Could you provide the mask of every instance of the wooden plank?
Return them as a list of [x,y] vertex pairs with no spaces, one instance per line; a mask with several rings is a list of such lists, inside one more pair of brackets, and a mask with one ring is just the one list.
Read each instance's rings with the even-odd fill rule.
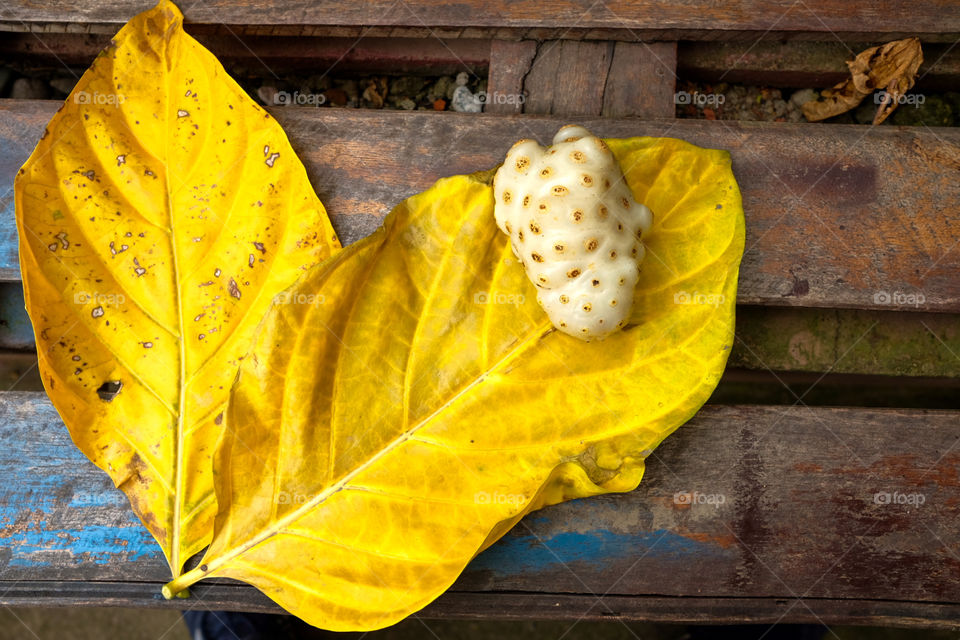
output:
[[[603,622],[626,621],[722,625],[727,624],[832,624],[910,627],[932,629],[956,629],[960,606],[946,604],[854,599],[677,597],[663,596],[627,596],[595,594],[476,593],[449,591],[402,624],[414,624],[419,632],[421,620],[489,620],[518,622],[536,620]],[[12,607],[99,607],[112,606],[179,610],[202,609],[284,614],[283,610],[256,589],[243,585],[197,585],[191,588],[192,598],[166,601],[159,596],[160,583],[133,582],[20,581],[7,587],[0,597],[0,604]]]
[[[785,42],[764,38],[748,47],[735,43],[686,42],[679,48],[677,63],[679,73],[684,79],[715,83],[721,82],[792,88],[813,87],[830,87],[850,76],[846,61],[868,46],[865,42],[852,47],[843,42],[833,40],[826,42]],[[951,45],[924,42],[922,46],[924,58],[917,75],[918,80],[913,92],[930,90],[943,91],[955,90],[960,84],[960,50]]]
[[821,372],[899,376],[960,377],[960,316],[948,314],[853,310],[795,309],[768,307],[739,307],[737,318],[736,338],[728,366],[759,370]]
[[[812,309],[741,306],[737,312],[736,338],[727,366],[757,371],[830,372],[836,374],[864,374],[890,376],[960,378],[960,316],[940,313],[905,313],[854,310]],[[0,349],[20,350],[35,360],[35,343],[31,325],[24,309],[22,291],[18,283],[0,283]],[[25,368],[24,361],[19,359],[8,368],[17,374],[6,383],[15,383]],[[29,390],[22,384],[34,384],[37,376],[31,376],[16,386],[17,390]]]
[[606,117],[621,117],[634,116],[646,118],[674,118],[676,108],[674,98],[677,75],[677,43],[665,42],[645,43],[617,42],[604,91],[602,115]]
[[[446,596],[428,612],[437,616],[563,617],[572,613],[549,609],[550,599],[598,615],[702,622],[713,619],[805,621],[816,611],[829,623],[894,620],[901,624],[945,624],[960,604],[960,533],[953,524],[960,513],[958,413],[933,411],[707,406],[649,457],[646,476],[637,491],[565,503],[531,514],[499,542],[476,558]],[[0,464],[15,480],[0,489],[0,604],[95,603],[162,606],[153,590],[167,577],[162,555],[125,505],[125,498],[75,449],[51,405],[42,394],[0,393]],[[197,601],[182,601],[178,606],[264,607],[264,600],[251,589],[230,591],[234,583],[221,581],[197,589]],[[498,613],[477,595],[509,592],[518,604]],[[590,610],[591,594],[607,594],[609,610]],[[700,597],[702,607],[681,606],[680,597]],[[805,605],[779,604],[803,597]],[[109,591],[118,583],[129,583],[124,589]],[[518,605],[532,605],[526,615]]]
[[[748,231],[737,300],[742,304],[960,313],[960,280],[956,277],[960,243],[955,230],[960,226],[960,130],[952,128],[913,128],[680,120],[664,123],[625,119],[582,120],[599,135],[613,137],[670,135],[706,147],[730,150],[744,203]],[[518,138],[534,137],[546,143],[569,118],[472,114],[285,108],[272,109],[301,156],[342,240],[349,243],[371,233],[394,204],[429,187],[437,178],[495,166]],[[0,147],[9,150],[0,156],[0,202],[0,281],[19,279],[11,189],[13,178],[56,109],[56,102],[0,101]],[[417,136],[398,136],[396,131],[417,131]],[[417,171],[410,172],[410,158],[417,158]]]
[[[196,38],[227,67],[244,66],[271,79],[275,73],[297,71],[318,74],[351,71],[399,74],[411,73],[452,74],[462,71],[481,73],[486,69],[490,58],[490,39],[453,39],[398,37],[383,38],[369,37],[297,37],[245,35],[241,39],[235,34],[201,34]],[[0,38],[0,56],[18,60],[26,64],[45,64],[59,68],[62,64],[88,66],[112,37],[106,34],[49,34],[41,38],[25,33],[9,33]]]
[[613,42],[585,42],[565,40],[553,40],[541,43],[524,82],[524,90],[527,96],[524,106],[524,113],[531,114],[574,116],[597,116],[601,114],[604,102],[604,92],[614,48]]
[[[364,26],[415,29],[418,36],[429,36],[429,30],[456,33],[465,30],[488,32],[510,28],[531,38],[596,38],[604,34],[633,42],[639,37],[659,36],[666,39],[714,39],[725,32],[736,37],[755,39],[758,33],[782,35],[835,33],[840,39],[862,38],[867,34],[881,34],[889,38],[917,35],[949,41],[960,33],[960,13],[952,0],[934,0],[920,4],[904,0],[808,0],[798,5],[794,0],[749,0],[732,5],[705,0],[688,0],[684,2],[614,0],[604,3],[585,3],[574,0],[550,0],[546,2],[502,0],[491,2],[464,0],[456,3],[416,0],[397,4],[389,0],[345,4],[331,0],[266,0],[256,3],[212,0],[201,3],[182,3],[187,22],[202,25],[226,25],[235,30],[268,28],[273,33],[318,34],[321,28]],[[0,7],[0,24],[8,30],[43,29],[51,24],[62,30],[87,31],[117,27],[152,4],[141,0],[103,0],[93,3],[73,3],[66,0],[55,0],[39,4],[30,0],[9,0]]]
[[522,112],[525,100],[524,89],[524,80],[530,70],[532,62],[537,50],[537,42],[530,40],[512,41],[496,39],[491,42],[487,92],[491,97],[484,106],[485,113],[516,114]]

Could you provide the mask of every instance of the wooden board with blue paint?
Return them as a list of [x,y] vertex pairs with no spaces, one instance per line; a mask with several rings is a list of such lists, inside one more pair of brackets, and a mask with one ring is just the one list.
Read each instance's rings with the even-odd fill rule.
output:
[[[685,120],[649,122],[625,118],[580,120],[593,131],[606,137],[674,136],[705,147],[729,149],[743,198],[748,233],[737,300],[743,304],[960,313],[960,284],[952,255],[960,220],[960,129],[874,127],[865,132],[854,126]],[[272,110],[297,149],[341,239],[347,244],[371,233],[394,204],[427,188],[440,177],[496,166],[510,146],[522,136],[548,140],[570,118],[360,110],[278,109]],[[57,107],[55,103],[0,100],[0,147],[11,150],[0,156],[0,194],[9,191],[17,168],[25,161]],[[17,281],[19,277],[12,198],[0,215],[0,280]],[[410,171],[410,158],[417,158],[416,171]],[[398,136],[397,131],[413,131],[416,135]],[[871,247],[861,252],[851,247]]]
[[[530,514],[499,542],[476,558],[447,595],[429,608],[426,615],[445,617],[480,615],[506,605],[519,618],[521,606],[557,617],[575,615],[676,620],[712,615],[711,620],[802,621],[814,614],[826,621],[849,615],[855,602],[864,620],[889,622],[910,616],[925,618],[927,624],[944,624],[960,610],[959,533],[953,525],[960,514],[959,456],[956,412],[814,408],[711,406],[672,436],[649,458],[646,475],[638,491],[566,503]],[[157,594],[169,571],[158,549],[127,507],[125,497],[77,451],[49,401],[40,393],[0,393],[0,466],[15,471],[0,491],[0,604],[105,604],[148,606],[190,606],[189,602],[165,602]],[[194,604],[233,609],[276,610],[259,592],[227,580],[196,587]],[[694,593],[703,605],[695,611],[683,606]],[[732,606],[732,599],[752,599],[751,609]]]

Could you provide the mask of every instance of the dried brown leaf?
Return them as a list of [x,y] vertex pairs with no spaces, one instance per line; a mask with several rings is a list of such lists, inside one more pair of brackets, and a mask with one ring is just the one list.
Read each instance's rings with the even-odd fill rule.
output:
[[821,99],[805,103],[802,108],[807,121],[818,121],[844,113],[858,106],[863,99],[879,89],[885,90],[887,94],[874,119],[874,124],[880,124],[896,108],[900,97],[913,86],[919,67],[923,60],[920,39],[915,37],[895,41],[863,51],[847,63],[852,76],[833,87],[822,92]]

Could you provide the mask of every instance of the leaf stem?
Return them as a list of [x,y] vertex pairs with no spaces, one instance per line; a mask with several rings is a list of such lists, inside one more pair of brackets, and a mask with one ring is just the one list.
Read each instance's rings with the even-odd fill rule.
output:
[[179,594],[206,576],[207,572],[195,567],[193,570],[183,573],[162,587],[162,593],[164,598],[168,600],[179,596]]

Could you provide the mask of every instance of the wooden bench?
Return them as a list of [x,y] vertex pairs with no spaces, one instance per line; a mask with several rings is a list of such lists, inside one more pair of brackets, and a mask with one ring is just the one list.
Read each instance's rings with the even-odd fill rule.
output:
[[[960,627],[960,243],[960,129],[674,120],[673,94],[678,59],[701,54],[709,39],[727,39],[726,50],[781,52],[794,40],[874,41],[912,34],[942,45],[944,65],[928,61],[930,76],[948,80],[959,68],[948,47],[960,35],[960,13],[950,2],[916,5],[896,0],[746,2],[737,13],[710,2],[535,3],[327,2],[264,1],[254,7],[217,0],[185,8],[188,26],[220,56],[238,55],[240,38],[273,63],[303,64],[347,54],[358,68],[456,68],[460,61],[489,74],[489,92],[528,93],[522,114],[511,104],[484,114],[272,108],[300,155],[345,244],[369,234],[393,205],[447,175],[493,167],[518,137],[546,138],[574,118],[604,137],[669,136],[731,152],[744,203],[748,235],[740,278],[737,339],[726,374],[712,402],[653,453],[637,491],[568,503],[533,513],[470,565],[452,589],[423,612],[428,617],[620,619],[698,623],[800,622]],[[169,571],[158,549],[109,480],[77,451],[42,391],[0,392],[0,467],[9,478],[0,489],[0,604],[23,606],[104,605],[278,611],[254,588],[225,580],[198,584],[191,600],[164,601],[158,592]],[[4,372],[30,381],[33,343],[19,282],[11,181],[58,106],[56,102],[0,100],[0,345]],[[0,6],[0,52],[81,60],[145,4],[126,0],[74,5],[11,0]],[[804,73],[836,73],[806,66]]]

